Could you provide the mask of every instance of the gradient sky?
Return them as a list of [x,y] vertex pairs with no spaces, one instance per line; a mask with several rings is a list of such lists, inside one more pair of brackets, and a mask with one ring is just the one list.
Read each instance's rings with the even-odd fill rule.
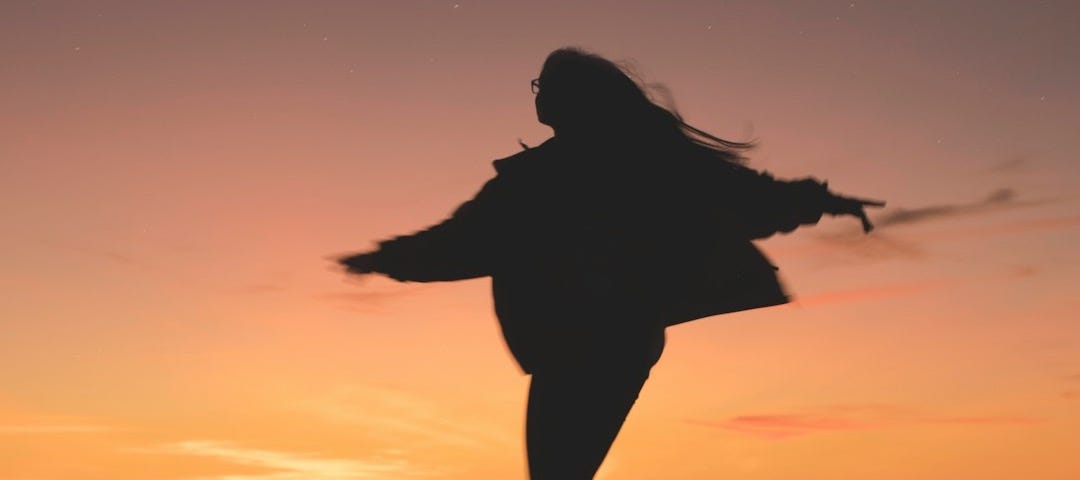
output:
[[688,122],[729,140],[759,140],[750,165],[783,177],[818,176],[839,192],[886,199],[890,208],[874,213],[881,229],[864,238],[853,219],[824,218],[819,226],[761,242],[797,299],[796,304],[699,320],[670,329],[668,346],[599,475],[602,479],[909,480],[1069,480],[1080,478],[1080,380],[1078,163],[1080,112],[1080,4],[1068,1],[542,1],[183,1],[6,1],[0,4],[0,345],[0,479],[298,480],[524,478],[523,419],[527,383],[501,343],[486,278],[455,283],[399,284],[380,276],[347,281],[326,258],[437,223],[495,174],[490,162],[551,135],[535,118],[529,84],[549,51],[574,44],[629,63],[646,81],[666,84]]

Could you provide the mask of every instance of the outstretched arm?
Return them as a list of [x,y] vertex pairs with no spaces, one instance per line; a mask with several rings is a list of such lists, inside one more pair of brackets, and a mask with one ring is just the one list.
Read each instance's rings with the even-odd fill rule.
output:
[[494,223],[501,181],[497,177],[488,181],[474,198],[457,207],[450,217],[442,222],[415,233],[378,242],[378,248],[373,251],[345,257],[338,260],[351,274],[382,273],[396,280],[422,282],[463,280],[485,276],[491,273],[491,248],[493,240],[491,233]]
[[742,166],[735,166],[734,190],[739,193],[734,201],[750,238],[755,239],[765,238],[774,234],[790,232],[802,225],[816,224],[824,214],[857,216],[861,221],[864,231],[869,232],[873,227],[863,208],[868,206],[881,207],[885,202],[841,196],[829,191],[827,183],[811,177],[788,181],[776,179],[768,172],[758,172]]

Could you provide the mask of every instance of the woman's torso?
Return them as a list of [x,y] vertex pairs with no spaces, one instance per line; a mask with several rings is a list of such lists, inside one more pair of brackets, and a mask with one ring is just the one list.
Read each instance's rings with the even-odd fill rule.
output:
[[[671,322],[672,308],[683,291],[716,288],[718,295],[723,285],[699,285],[706,276],[710,282],[737,282],[740,272],[766,268],[741,249],[757,250],[746,240],[724,235],[724,209],[709,204],[708,181],[691,163],[645,156],[639,152],[549,142],[518,158],[515,166],[504,164],[500,172],[509,181],[499,231],[497,268],[492,279],[496,312],[511,350],[527,372],[532,365],[591,357],[589,353],[613,349],[633,357],[637,352],[649,360],[662,344],[664,327]],[[733,257],[718,272],[716,263],[703,257],[729,254]],[[750,258],[751,264],[738,266],[738,258]]]

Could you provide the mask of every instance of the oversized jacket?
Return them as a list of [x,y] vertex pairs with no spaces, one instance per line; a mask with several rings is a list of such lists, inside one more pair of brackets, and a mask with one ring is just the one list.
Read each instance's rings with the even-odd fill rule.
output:
[[709,158],[643,162],[626,161],[626,156],[555,138],[538,146],[493,162],[497,175],[485,183],[475,197],[456,208],[448,219],[418,232],[381,241],[375,253],[374,269],[400,281],[434,282],[491,276],[496,315],[510,350],[526,373],[560,348],[557,344],[583,332],[604,336],[622,329],[646,328],[644,324],[667,326],[709,316],[786,303],[789,299],[776,276],[776,269],[750,241],[817,222],[833,203],[825,184],[811,178],[785,182],[738,164]]

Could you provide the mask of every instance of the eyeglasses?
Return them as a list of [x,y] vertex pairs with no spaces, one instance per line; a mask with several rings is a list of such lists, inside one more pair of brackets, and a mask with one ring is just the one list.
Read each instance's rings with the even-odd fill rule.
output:
[[539,79],[533,79],[530,83],[531,92],[534,94],[538,93],[540,89],[540,84]]

